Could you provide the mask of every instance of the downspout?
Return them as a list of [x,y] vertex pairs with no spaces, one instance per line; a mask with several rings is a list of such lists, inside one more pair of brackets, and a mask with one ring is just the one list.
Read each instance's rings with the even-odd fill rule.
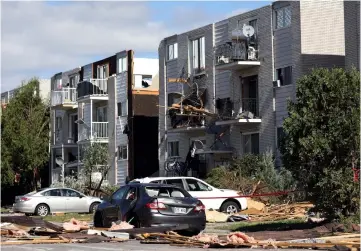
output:
[[[168,101],[167,84],[167,76],[166,71],[167,73],[167,67],[165,63],[166,54],[165,52],[165,56],[163,59],[163,70],[164,68],[163,77],[163,90],[165,103],[164,106],[164,138],[163,143],[164,141],[164,160],[162,168],[164,168],[164,165],[168,157],[167,146],[168,146],[167,141],[167,115]],[[163,39],[163,46],[166,52],[166,46]],[[165,172],[165,170],[162,171]]]

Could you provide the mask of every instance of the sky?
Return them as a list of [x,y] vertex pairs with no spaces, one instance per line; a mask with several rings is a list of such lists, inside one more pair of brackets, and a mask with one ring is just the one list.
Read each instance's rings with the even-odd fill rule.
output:
[[27,80],[33,77],[48,78],[57,73],[75,68],[109,56],[126,49],[134,49],[136,57],[146,57],[157,58],[158,47],[161,40],[166,37],[177,34],[251,10],[270,4],[272,1],[219,1],[205,2],[175,1],[169,2],[157,1],[111,1],[107,2],[103,1],[58,1],[54,2],[46,1],[24,1],[20,2],[12,1],[7,2],[1,1],[1,92],[10,90],[20,85],[23,80]]

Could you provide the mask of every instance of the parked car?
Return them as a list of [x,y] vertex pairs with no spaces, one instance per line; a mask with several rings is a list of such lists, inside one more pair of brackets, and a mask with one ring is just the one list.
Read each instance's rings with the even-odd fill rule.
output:
[[99,227],[110,227],[111,223],[120,220],[129,222],[136,227],[171,226],[181,224],[187,224],[189,232],[196,234],[205,229],[206,221],[205,208],[201,201],[191,196],[188,192],[181,188],[172,185],[160,184],[130,183],[121,187],[102,203],[98,206],[94,216],[94,226]]
[[103,201],[99,198],[95,197],[87,196],[80,192],[70,188],[45,188],[20,196],[15,196],[15,202],[13,205],[13,211],[28,214],[35,214],[41,216],[45,216],[52,212],[62,212],[67,213],[71,212],[82,213],[91,213],[95,211],[97,206]]
[[152,177],[148,178],[136,179],[130,182],[133,183],[137,182],[144,183],[151,183],[170,184],[175,185],[187,191],[194,197],[199,199],[205,205],[206,209],[211,209],[223,212],[230,213],[235,213],[247,209],[247,198],[240,198],[238,192],[234,190],[224,189],[219,189],[214,187],[199,179],[192,177]]

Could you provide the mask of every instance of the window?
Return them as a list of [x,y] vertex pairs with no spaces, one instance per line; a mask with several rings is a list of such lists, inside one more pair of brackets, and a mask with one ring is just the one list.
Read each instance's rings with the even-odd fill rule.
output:
[[277,130],[277,147],[280,148],[282,138],[284,137],[284,132],[283,127],[278,127]]
[[136,199],[136,189],[135,187],[131,187],[127,193],[125,199],[129,201],[132,201]]
[[105,106],[101,107],[97,107],[96,110],[97,122],[107,122],[107,107]]
[[61,89],[62,89],[62,80],[60,77],[59,79],[55,79],[55,85],[54,90]]
[[200,73],[205,70],[205,39],[206,38],[202,37],[192,41],[192,67],[193,71],[195,74]]
[[190,192],[191,191],[210,191],[211,189],[210,187],[203,183],[199,181],[192,179],[186,179],[186,182],[188,186]]
[[134,87],[137,88],[147,88],[152,85],[152,75],[134,75]]
[[291,8],[292,7],[288,6],[276,10],[275,12],[276,16],[276,29],[283,28],[287,27],[291,25],[291,16],[292,18],[291,12]]
[[97,68],[97,79],[105,79],[109,77],[109,65],[107,64],[103,65],[99,65]]
[[243,140],[244,154],[249,153],[255,154],[259,154],[259,134],[257,133],[253,133],[255,134],[249,134],[243,135]]
[[62,195],[60,189],[54,189],[47,191],[42,194],[45,196],[54,196],[61,197]]
[[69,133],[68,137],[71,139],[75,140],[77,137],[77,123],[74,122],[77,120],[77,114],[69,114]]
[[70,75],[69,78],[69,87],[72,88],[76,88],[76,86],[79,81],[79,75],[77,74],[72,74],[74,75]]
[[128,186],[124,186],[120,188],[115,192],[114,192],[111,198],[113,200],[120,200],[124,198],[124,196],[128,189]]
[[122,116],[127,116],[127,104],[124,100],[124,102],[119,102],[117,105],[117,111],[118,109],[117,113],[119,117]]
[[177,104],[180,103],[181,99],[181,94],[177,93],[169,93],[168,96],[168,105],[170,108],[173,104]]
[[171,157],[175,156],[179,156],[179,143],[178,141],[174,141],[172,142],[168,142],[168,156]]
[[119,58],[118,61],[118,73],[121,73],[127,71],[127,57],[121,57],[123,58]]
[[277,80],[281,81],[280,82],[280,85],[283,86],[292,84],[292,68],[293,67],[289,66],[288,67],[277,69]]
[[170,60],[178,58],[178,44],[176,43],[172,44],[167,46],[167,60]]
[[122,146],[118,146],[118,160],[127,160],[127,145],[120,145]]
[[146,88],[152,85],[152,76],[150,75],[142,75],[142,80],[141,84],[143,88]]
[[81,195],[81,194],[73,190],[67,189],[62,189],[63,193],[64,196],[67,197],[80,197]]
[[166,182],[164,183],[176,186],[181,188],[184,189],[183,181],[180,179],[168,179],[164,181]]
[[146,187],[145,190],[149,197],[168,197],[179,198],[190,197],[188,193],[187,195],[185,192],[178,188],[174,188],[156,187]]
[[62,129],[62,118],[60,117],[56,117],[56,129],[58,130]]

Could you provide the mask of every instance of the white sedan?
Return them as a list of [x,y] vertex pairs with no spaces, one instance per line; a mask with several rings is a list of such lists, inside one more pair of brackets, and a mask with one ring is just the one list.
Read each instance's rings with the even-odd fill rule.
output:
[[97,207],[102,201],[100,198],[95,197],[87,196],[77,191],[70,188],[48,188],[44,189],[40,189],[36,191],[20,196],[15,196],[15,202],[13,205],[13,211],[28,214],[35,214],[41,216],[47,216],[50,212],[55,213],[67,213],[71,212],[82,213],[91,213],[95,211]]
[[199,179],[192,177],[154,177],[148,178],[136,179],[130,182],[151,183],[155,183],[170,184],[178,186],[186,190],[194,197],[199,199],[205,206],[207,210],[211,209],[223,212],[230,213],[235,213],[247,209],[247,199],[239,196],[238,192],[234,190],[224,189],[219,189],[214,187]]

